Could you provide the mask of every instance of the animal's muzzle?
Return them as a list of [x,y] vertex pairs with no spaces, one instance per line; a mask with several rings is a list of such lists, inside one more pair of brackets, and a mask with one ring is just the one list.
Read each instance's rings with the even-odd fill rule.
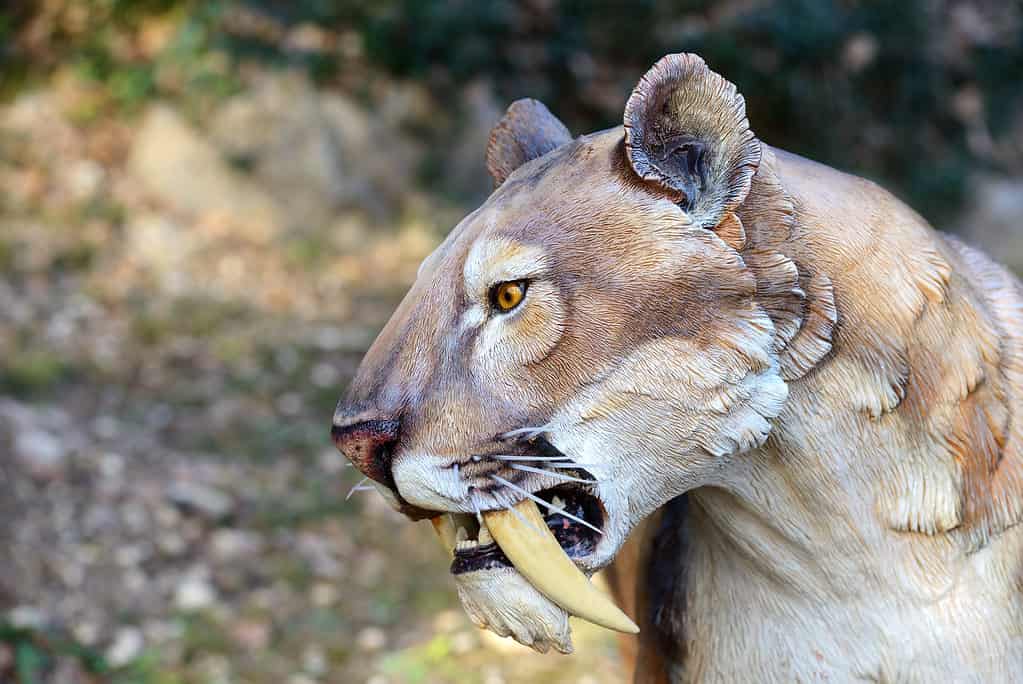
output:
[[401,496],[394,481],[392,467],[393,456],[400,439],[401,423],[400,419],[384,418],[366,418],[365,414],[353,415],[340,412],[335,415],[331,430],[332,439],[341,453],[346,456],[360,472],[374,481],[387,487],[392,491],[400,511],[413,520],[435,517],[438,512],[425,510],[410,504]]

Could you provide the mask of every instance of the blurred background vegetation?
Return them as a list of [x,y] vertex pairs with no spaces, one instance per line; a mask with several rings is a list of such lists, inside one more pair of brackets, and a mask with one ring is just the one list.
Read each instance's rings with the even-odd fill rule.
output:
[[418,0],[41,0],[6,4],[0,18],[0,450],[0,568],[0,681],[35,682],[609,682],[622,678],[611,639],[581,629],[578,657],[536,656],[472,628],[462,614],[429,531],[400,520],[375,497],[344,499],[356,477],[328,443],[331,410],[363,352],[415,274],[415,267],[452,225],[490,192],[482,156],[488,134],[508,102],[523,95],[541,99],[577,133],[617,125],[628,93],[647,67],[668,51],[696,51],[744,92],[753,129],[769,143],[874,179],[906,199],[935,225],[980,244],[1017,269],[1023,266],[1023,5],[1002,0],[774,0],[588,2],[564,0],[422,2]]

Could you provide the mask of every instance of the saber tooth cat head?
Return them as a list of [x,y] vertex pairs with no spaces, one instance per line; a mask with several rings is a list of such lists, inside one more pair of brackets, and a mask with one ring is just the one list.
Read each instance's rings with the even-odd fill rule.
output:
[[[423,263],[412,288],[370,349],[333,419],[333,436],[338,446],[399,510],[414,519],[431,518],[449,550],[460,597],[474,622],[540,650],[571,650],[566,616],[575,615],[620,631],[637,630],[629,618],[588,584],[586,577],[610,563],[635,525],[668,500],[695,487],[711,484],[730,461],[764,442],[787,397],[783,355],[798,328],[799,280],[783,263],[763,268],[741,254],[748,237],[738,210],[748,199],[765,150],[749,128],[741,95],[695,55],[679,54],[663,58],[644,76],[625,105],[624,126],[575,138],[541,103],[526,99],[514,103],[493,130],[486,156],[496,189],[484,204],[465,218]],[[799,359],[822,351],[808,346]]]

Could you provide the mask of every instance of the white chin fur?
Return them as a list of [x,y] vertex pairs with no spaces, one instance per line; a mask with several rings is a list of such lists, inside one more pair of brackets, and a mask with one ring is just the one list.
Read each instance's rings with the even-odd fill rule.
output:
[[543,596],[513,568],[506,567],[463,573],[454,576],[459,598],[468,616],[478,627],[489,629],[500,636],[510,636],[520,643],[544,654],[552,647],[562,653],[571,653],[573,649],[568,614]]

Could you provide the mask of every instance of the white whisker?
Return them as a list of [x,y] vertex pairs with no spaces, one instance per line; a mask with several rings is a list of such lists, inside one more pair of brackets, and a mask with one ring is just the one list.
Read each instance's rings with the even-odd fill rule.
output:
[[365,491],[374,488],[372,487],[363,487],[363,485],[369,480],[369,476],[362,478],[357,484],[353,486],[346,496],[345,501],[349,500],[353,494],[357,491]]
[[554,472],[540,468],[517,464],[512,464],[510,467],[517,470],[535,473],[543,475],[548,475],[562,480],[582,483],[587,484],[593,484],[594,480],[588,480],[567,475],[562,473]]
[[544,532],[536,527],[533,523],[525,518],[514,506],[502,492],[494,492],[493,494],[496,500],[497,499],[504,505],[506,509],[515,515],[519,520],[521,522],[532,529],[539,534],[543,534]]
[[524,436],[528,438],[533,438],[548,431],[550,427],[550,423],[537,427],[524,427],[511,430],[502,434],[501,437],[506,438]]
[[539,534],[543,535],[543,532],[536,527],[533,523],[528,520],[517,510],[513,507],[509,507],[508,510],[516,516],[521,522],[529,527]]
[[568,513],[561,509],[555,507],[550,503],[507,480],[497,475],[491,474],[490,478],[523,495],[537,503],[545,507],[587,527],[602,535],[602,531],[598,528],[583,519]]
[[565,456],[537,456],[515,455],[510,455],[498,454],[491,457],[503,461],[570,461],[569,457]]

